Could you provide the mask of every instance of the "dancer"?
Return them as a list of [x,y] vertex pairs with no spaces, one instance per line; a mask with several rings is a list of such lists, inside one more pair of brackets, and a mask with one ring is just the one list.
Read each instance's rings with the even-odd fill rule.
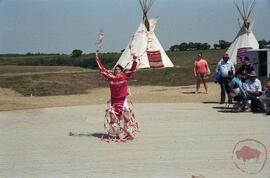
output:
[[138,131],[138,126],[131,108],[127,100],[127,96],[129,95],[128,90],[128,79],[136,72],[137,66],[137,58],[134,54],[133,57],[132,66],[130,70],[124,70],[123,66],[118,65],[115,67],[113,72],[111,72],[104,67],[101,62],[98,53],[99,52],[97,49],[96,56],[96,61],[98,65],[101,74],[108,82],[110,89],[111,95],[111,99],[108,103],[108,107],[106,111],[104,126],[107,132],[107,134],[103,136],[103,139],[106,139],[106,141],[121,141],[125,142],[127,140],[132,140],[136,131]]

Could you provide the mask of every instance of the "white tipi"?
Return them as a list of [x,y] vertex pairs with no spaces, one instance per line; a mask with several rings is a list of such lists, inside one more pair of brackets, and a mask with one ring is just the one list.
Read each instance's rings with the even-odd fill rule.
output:
[[147,15],[153,2],[152,0],[139,0],[141,7],[143,11],[143,19],[134,35],[132,37],[128,45],[120,57],[116,65],[120,64],[122,66],[126,69],[130,69],[132,64],[131,63],[133,54],[137,55],[141,62],[138,64],[138,68],[156,68],[173,67],[173,64],[165,52],[155,34],[154,31],[158,18],[154,18],[148,20]]
[[255,0],[251,3],[249,3],[245,4],[244,0],[242,0],[242,8],[240,8],[238,4],[235,3],[236,7],[240,14],[243,21],[241,28],[236,37],[228,49],[226,53],[228,53],[229,56],[231,61],[235,64],[241,62],[241,61],[246,54],[247,50],[252,49],[258,49],[259,47],[258,41],[256,39],[252,31],[253,25],[254,25],[254,21],[249,21],[249,18],[255,4]]

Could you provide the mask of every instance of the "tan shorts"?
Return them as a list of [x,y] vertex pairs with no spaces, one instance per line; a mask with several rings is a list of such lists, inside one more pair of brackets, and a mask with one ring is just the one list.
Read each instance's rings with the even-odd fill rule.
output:
[[205,80],[209,78],[207,73],[203,73],[205,74],[197,74],[196,79],[199,80]]

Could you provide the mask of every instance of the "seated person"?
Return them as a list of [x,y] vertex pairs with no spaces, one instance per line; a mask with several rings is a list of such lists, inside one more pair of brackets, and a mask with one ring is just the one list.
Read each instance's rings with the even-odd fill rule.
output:
[[265,94],[261,96],[260,95],[260,99],[261,103],[265,106],[266,115],[267,113],[269,116],[270,112],[270,81],[269,81],[266,86],[267,89]]
[[235,103],[234,107],[238,109],[239,111],[242,110],[242,111],[246,110],[246,99],[247,95],[244,88],[243,87],[243,83],[242,85],[241,79],[242,75],[241,70],[238,70],[233,76],[233,72],[228,72],[228,79],[230,79],[226,85],[226,91],[228,95],[231,99],[232,101],[232,99],[238,103]]
[[[231,77],[230,86],[231,87],[229,93],[229,95],[233,98],[234,98],[235,101],[239,101],[246,98],[247,96],[247,95],[244,88],[242,83],[241,80],[242,77],[241,70],[238,70],[235,74],[235,75]],[[231,76],[231,74],[228,75]]]
[[246,92],[247,96],[246,100],[251,100],[251,110],[254,112],[258,111],[258,107],[260,103],[258,102],[257,97],[259,97],[261,95],[262,89],[261,83],[259,79],[258,79],[256,74],[255,71],[251,71],[247,76],[248,76],[247,80],[243,83],[243,86]]

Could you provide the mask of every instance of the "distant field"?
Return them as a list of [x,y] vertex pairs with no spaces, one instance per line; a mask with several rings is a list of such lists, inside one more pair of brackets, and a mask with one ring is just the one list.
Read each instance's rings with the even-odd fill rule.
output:
[[7,74],[14,75],[24,74],[39,73],[45,73],[70,72],[81,72],[90,71],[90,69],[77,67],[58,66],[27,66],[9,65],[0,65],[0,75],[5,75],[3,74],[9,75]]
[[[0,55],[0,65],[14,65],[35,66],[73,66],[87,68],[96,68],[97,66],[95,60],[95,54],[86,54],[88,55],[83,55],[79,57],[73,57],[69,55],[39,55],[41,56],[26,55],[12,56],[8,55],[4,56],[5,55]],[[120,54],[121,53],[105,53],[107,54],[103,54],[103,60],[109,67],[113,66],[115,61],[119,58]]]
[[[40,65],[46,60],[51,64],[57,64],[58,56],[31,56],[29,60],[27,57],[6,57],[0,56],[0,83],[0,87],[6,88],[10,88],[26,96],[32,95],[37,96],[66,95],[64,94],[79,94],[86,93],[89,89],[107,86],[105,80],[101,77],[96,69],[94,55],[86,55],[79,58],[72,58],[66,55],[63,61],[73,60],[67,66],[59,65],[44,66]],[[184,52],[178,52],[168,53],[168,54],[175,66],[174,68],[158,69],[154,70],[144,69],[138,71],[130,81],[130,85],[145,85],[178,86],[194,84],[193,69],[193,64],[196,54],[200,51],[186,51]],[[212,72],[214,69],[220,56],[224,53],[224,50],[205,50],[207,51],[202,51],[205,58],[208,62]],[[109,54],[102,54],[102,62],[109,68],[111,68],[119,58],[120,54],[114,53]],[[78,66],[79,62],[82,64],[89,64],[89,68],[75,67],[69,65],[73,63]],[[24,66],[22,64],[37,64],[39,65]],[[5,75],[7,74],[13,74],[11,75]]]
[[54,60],[58,57],[67,57],[67,55],[60,55],[62,56],[56,55],[42,55],[38,56],[22,55],[15,56],[17,55],[11,56],[13,55],[1,55],[0,58],[0,64],[3,65],[26,65],[31,63],[35,64],[42,63],[44,61],[49,61]]

